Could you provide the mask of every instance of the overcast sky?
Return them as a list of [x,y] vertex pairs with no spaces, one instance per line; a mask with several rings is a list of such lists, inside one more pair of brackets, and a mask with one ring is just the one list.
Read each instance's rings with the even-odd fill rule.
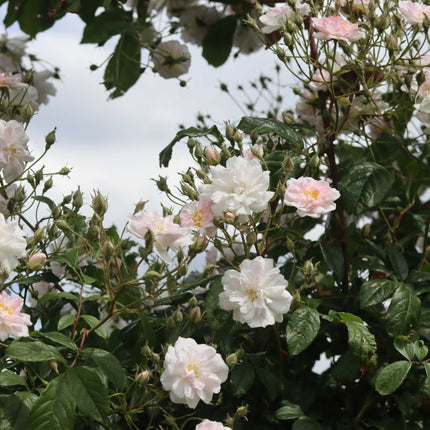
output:
[[[38,114],[29,126],[30,146],[35,156],[44,147],[44,135],[57,126],[57,142],[44,161],[51,171],[66,165],[73,168],[70,180],[57,182],[56,190],[59,195],[67,194],[79,184],[89,204],[92,189],[99,189],[109,197],[110,207],[107,220],[116,222],[120,226],[139,200],[150,200],[150,209],[158,209],[161,196],[151,178],[156,178],[160,174],[173,180],[178,170],[185,170],[190,161],[184,145],[178,145],[169,169],[158,169],[158,154],[174,137],[181,122],[185,127],[196,125],[195,117],[198,112],[211,114],[217,121],[220,129],[224,129],[223,121],[239,119],[242,115],[239,109],[219,88],[220,82],[227,82],[231,88],[255,79],[262,73],[273,74],[274,58],[270,52],[262,50],[257,54],[230,59],[227,64],[217,69],[210,67],[201,56],[201,47],[192,48],[192,61],[186,88],[181,88],[177,80],[164,80],[149,70],[125,96],[111,102],[101,83],[103,68],[95,72],[88,70],[91,64],[101,64],[106,58],[110,49],[78,44],[84,27],[78,17],[71,15],[55,24],[53,28],[38,35],[36,40],[29,43],[28,51],[61,69],[61,81],[55,81],[57,95],[51,99],[48,105],[42,105]],[[20,30],[14,27],[8,30],[8,35],[18,35]]]

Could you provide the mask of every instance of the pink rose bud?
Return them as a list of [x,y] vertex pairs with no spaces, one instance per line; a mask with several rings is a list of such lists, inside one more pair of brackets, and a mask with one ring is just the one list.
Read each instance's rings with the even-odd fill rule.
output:
[[198,324],[202,319],[200,306],[197,306],[192,309],[191,310],[189,314],[189,321],[193,324]]
[[29,258],[28,264],[28,268],[34,271],[39,270],[45,263],[47,258],[46,254],[42,253],[37,253],[33,255]]
[[141,386],[145,385],[149,380],[151,376],[151,373],[147,370],[140,372],[136,377],[136,379],[135,379],[138,385]]
[[225,220],[227,221],[232,220],[232,222],[235,218],[235,214],[231,212],[226,212],[225,215]]
[[217,152],[214,148],[208,147],[205,151],[205,155],[207,162],[211,165],[215,165],[219,164],[221,157],[218,151]]

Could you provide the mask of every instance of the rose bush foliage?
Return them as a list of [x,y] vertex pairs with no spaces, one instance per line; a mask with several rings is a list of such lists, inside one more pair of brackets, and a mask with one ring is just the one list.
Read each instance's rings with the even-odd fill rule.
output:
[[[429,55],[427,6],[411,2],[344,1],[338,2],[293,2],[271,8],[252,3],[246,5],[258,14],[247,18],[248,25],[274,52],[286,70],[298,78],[296,109],[287,106],[281,116],[272,111],[265,117],[247,116],[225,127],[191,127],[181,130],[160,154],[160,165],[168,165],[175,146],[186,141],[191,161],[175,192],[161,176],[156,185],[173,203],[157,212],[148,212],[140,201],[118,228],[104,225],[109,203],[99,190],[91,196],[92,216],[83,216],[84,197],[79,189],[55,203],[50,194],[56,175],[68,175],[68,168],[52,173],[39,163],[44,154],[34,154],[24,128],[45,96],[33,72],[22,64],[25,48],[22,41],[3,39],[1,87],[0,245],[1,293],[0,428],[22,430],[63,429],[179,429],[232,428],[313,430],[330,429],[425,429],[429,427],[430,388],[429,231]],[[210,34],[225,34],[224,22],[239,22],[236,16],[218,19],[216,7],[208,17],[199,5],[158,4],[139,1],[127,10],[121,2],[103,2],[104,12],[97,10],[101,2],[49,2],[34,10],[27,4],[10,1],[6,23],[16,20],[31,35],[43,30],[68,11],[78,13],[87,23],[83,39],[101,44],[115,34],[123,34],[111,60],[128,71],[128,60],[139,65],[141,43],[133,32],[153,13],[166,6],[168,17],[185,23],[183,41],[212,41]],[[123,76],[113,83],[114,96],[127,89]],[[203,28],[193,27],[189,15],[202,17]],[[47,135],[45,153],[55,142],[55,130]],[[233,3],[235,14],[243,4]],[[190,59],[183,54],[182,67]],[[201,35],[207,24],[210,33]]]

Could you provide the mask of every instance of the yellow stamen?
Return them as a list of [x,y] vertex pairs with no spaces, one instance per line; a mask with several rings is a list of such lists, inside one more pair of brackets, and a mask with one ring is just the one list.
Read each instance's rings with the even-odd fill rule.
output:
[[198,227],[201,227],[203,218],[203,211],[198,209],[197,208],[194,212],[192,217],[191,218],[193,222],[194,225]]
[[13,310],[9,307],[3,304],[0,304],[0,310],[6,311],[10,316],[13,312]]
[[314,189],[307,189],[304,193],[307,198],[312,198],[310,199],[314,200],[319,196],[319,192]]
[[253,302],[258,299],[258,294],[256,289],[252,288],[246,291],[246,293],[250,298],[252,302]]
[[195,360],[187,365],[187,370],[191,372],[192,371],[193,371],[196,378],[200,377],[199,376],[199,367],[197,362],[196,364]]

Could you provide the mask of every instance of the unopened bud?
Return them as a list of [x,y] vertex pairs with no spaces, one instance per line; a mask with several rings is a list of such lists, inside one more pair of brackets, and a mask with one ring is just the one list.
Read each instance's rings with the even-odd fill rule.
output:
[[286,112],[284,112],[283,111],[282,116],[284,123],[289,124],[290,124],[294,121],[293,120],[290,115]]
[[239,357],[237,352],[236,352],[227,356],[226,361],[227,366],[231,368],[235,366],[238,362],[239,361]]
[[62,220],[57,220],[55,224],[59,229],[65,231],[69,231],[70,229],[70,228],[67,222],[61,219]]
[[78,209],[83,206],[83,198],[82,193],[79,188],[78,190],[74,192],[73,197],[73,206],[77,208]]
[[248,409],[248,405],[244,405],[246,406],[241,406],[237,408],[235,415],[235,417],[239,418],[243,418],[246,417],[249,411]]
[[39,170],[35,172],[34,177],[34,178],[36,182],[36,184],[39,184],[43,178],[43,169],[39,169]]
[[250,136],[252,143],[255,143],[258,139],[259,135],[258,130],[258,128],[256,128],[251,132]]
[[205,151],[205,157],[208,164],[213,165],[217,165],[220,163],[221,159],[220,153],[213,148],[212,147],[208,147]]
[[234,139],[235,129],[229,124],[227,124],[225,134],[227,139],[231,141],[232,140]]
[[43,228],[36,230],[35,234],[34,232],[33,240],[37,243],[44,239],[44,232],[45,228],[43,226]]
[[195,147],[196,143],[196,142],[193,138],[189,138],[187,142],[187,147],[188,145],[189,150],[191,150]]
[[41,269],[41,268],[45,263],[47,258],[46,254],[42,253],[37,253],[33,255],[32,255],[29,260],[27,265],[30,270],[36,271]]
[[313,264],[311,260],[306,260],[303,266],[303,269],[302,269],[305,276],[312,276],[314,273],[315,269]]
[[282,166],[284,169],[284,170],[288,171],[288,172],[293,170],[294,168],[294,162],[292,158],[289,156],[287,154],[282,162]]
[[198,324],[202,319],[200,306],[197,306],[192,309],[191,310],[189,314],[189,320],[191,324]]
[[45,149],[48,149],[55,143],[56,139],[56,133],[55,135],[56,128],[54,128],[51,132],[46,135],[45,139],[46,145]]
[[315,154],[311,159],[310,162],[310,166],[313,168],[318,168],[320,165],[321,160],[320,160],[319,156]]
[[[284,49],[280,47],[278,47],[275,52],[278,57],[281,61],[285,61],[286,59],[286,53]],[[288,44],[287,46],[289,46]]]
[[71,171],[72,170],[66,167],[64,167],[58,172],[60,175],[64,175],[64,176],[69,174]]
[[108,207],[108,203],[106,198],[98,191],[95,194],[92,198],[92,207],[95,213],[101,217],[107,212]]
[[294,241],[290,238],[288,237],[286,242],[287,248],[290,252],[294,254],[295,249],[295,245]]
[[188,270],[188,265],[184,263],[178,269],[177,273],[179,277],[185,276],[187,274]]
[[114,254],[115,247],[113,243],[110,241],[108,241],[104,244],[103,249],[103,255],[106,260],[106,261],[110,261]]
[[203,158],[204,154],[203,155],[203,151],[200,145],[198,144],[196,144],[194,151],[195,156],[199,159]]
[[230,224],[233,223],[236,217],[234,213],[230,212],[226,212],[224,216],[225,222],[230,223]]
[[239,131],[237,131],[235,132],[233,137],[235,141],[239,143],[242,142],[243,138],[242,132],[241,134]]
[[151,374],[150,372],[146,370],[147,371],[143,371],[138,374],[135,379],[136,383],[140,386],[142,386],[146,385],[149,380],[150,380]]
[[58,367],[58,363],[54,360],[48,360],[48,362],[47,363],[50,368],[57,374],[59,374]]
[[256,233],[252,231],[246,237],[246,241],[248,245],[251,245],[255,243],[257,239],[257,237]]
[[217,265],[210,264],[206,265],[206,266],[204,270],[204,275],[209,275],[213,273],[218,267]]
[[208,242],[205,236],[200,236],[199,237],[195,239],[191,245],[189,247],[190,250],[197,254],[202,252],[206,249]]
[[50,178],[47,179],[44,184],[43,193],[44,193],[50,189],[53,185],[53,181],[51,176]]
[[146,272],[145,275],[143,275],[142,279],[145,280],[155,280],[161,278],[162,275],[158,272],[153,270],[150,270]]
[[52,209],[52,214],[54,218],[55,219],[59,218],[62,214],[62,210],[60,206],[56,206],[56,207]]
[[135,214],[143,210],[147,202],[148,201],[142,201],[138,202],[135,206],[134,214]]
[[362,227],[362,233],[364,237],[369,237],[370,231],[370,224],[368,223],[366,224]]

